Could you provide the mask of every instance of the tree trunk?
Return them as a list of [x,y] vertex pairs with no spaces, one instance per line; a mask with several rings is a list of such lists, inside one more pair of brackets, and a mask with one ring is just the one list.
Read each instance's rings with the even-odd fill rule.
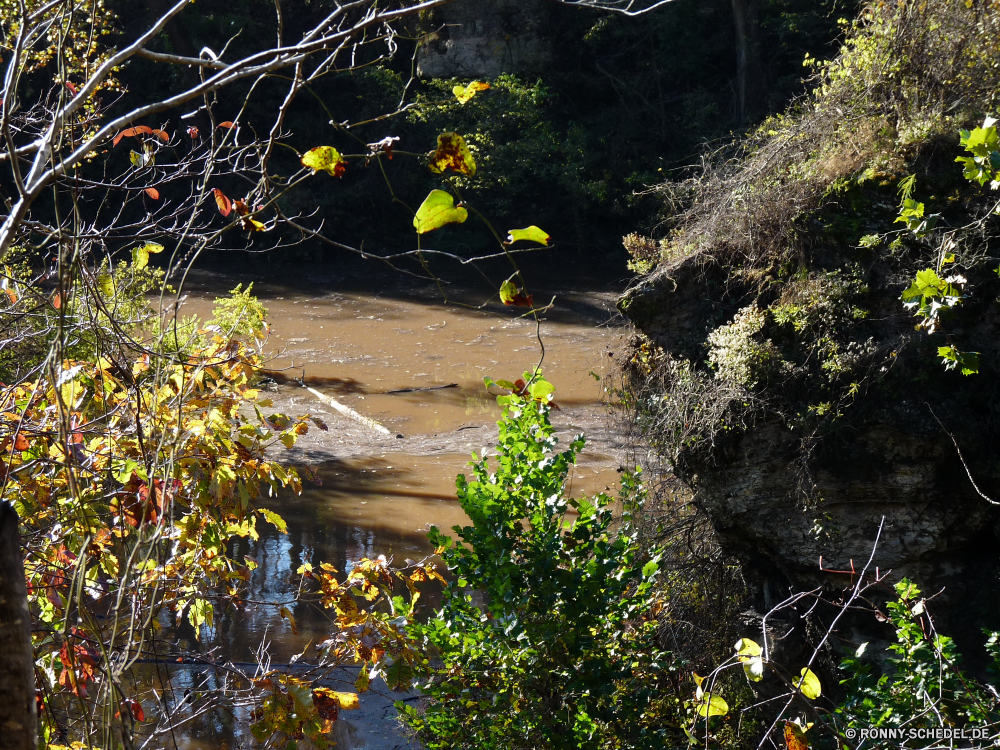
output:
[[0,502],[0,750],[37,750],[37,721],[30,617],[19,535],[19,516],[8,502]]
[[746,127],[762,113],[764,93],[763,67],[761,61],[759,39],[758,0],[732,0],[736,41],[737,73],[736,89],[737,101],[737,115],[740,127]]

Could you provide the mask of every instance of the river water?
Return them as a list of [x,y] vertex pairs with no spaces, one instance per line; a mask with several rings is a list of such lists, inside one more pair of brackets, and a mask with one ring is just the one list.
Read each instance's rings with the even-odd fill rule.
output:
[[[586,431],[589,446],[571,477],[572,495],[591,494],[616,485],[618,447],[603,408],[605,379],[621,331],[613,315],[613,299],[620,289],[616,284],[585,282],[557,290],[556,305],[540,324],[516,316],[524,310],[444,304],[433,287],[364,290],[314,272],[282,277],[200,273],[187,283],[180,313],[209,315],[213,299],[239,284],[249,284],[268,309],[267,373],[275,411],[320,417],[330,428],[325,432],[313,428],[292,450],[277,454],[286,464],[309,467],[302,495],[270,498],[265,503],[288,521],[287,535],[261,524],[259,542],[244,542],[238,551],[259,561],[246,610],[220,614],[213,630],[196,636],[188,627],[176,630],[177,646],[237,662],[250,662],[263,640],[274,664],[282,664],[330,636],[330,624],[322,612],[293,605],[297,631],[277,615],[277,604],[291,603],[298,584],[294,571],[303,562],[328,562],[347,572],[360,557],[384,555],[399,562],[433,554],[425,535],[431,524],[446,529],[467,520],[455,499],[454,482],[471,455],[494,444],[499,409],[482,382],[484,376],[514,380],[539,362],[544,344],[543,373],[556,387],[553,422],[565,437]],[[395,729],[390,696],[365,695],[368,710],[347,715],[353,746],[373,749],[408,746]],[[207,717],[187,727],[180,742],[188,747],[218,747],[221,741],[240,743],[225,719]],[[389,437],[344,417],[303,387],[303,383],[386,426]],[[181,669],[174,680],[181,687],[187,678]]]

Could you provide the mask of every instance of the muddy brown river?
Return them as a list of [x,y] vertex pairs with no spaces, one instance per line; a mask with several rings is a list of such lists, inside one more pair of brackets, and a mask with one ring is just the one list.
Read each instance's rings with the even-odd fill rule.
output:
[[[394,293],[339,290],[336,280],[301,277],[284,281],[260,276],[202,273],[189,280],[180,313],[210,315],[212,300],[237,284],[253,282],[253,290],[268,309],[267,375],[275,410],[295,415],[308,413],[325,421],[330,430],[311,429],[292,450],[277,454],[286,464],[310,467],[315,479],[305,481],[302,495],[270,498],[265,503],[288,521],[287,535],[263,525],[259,542],[244,542],[238,554],[249,554],[259,562],[248,601],[279,604],[292,602],[298,582],[294,572],[302,562],[328,562],[347,572],[360,557],[382,555],[399,561],[422,558],[433,553],[425,534],[432,524],[444,530],[467,521],[455,497],[454,480],[475,452],[494,445],[499,408],[483,383],[484,376],[514,380],[539,362],[542,354],[535,323],[497,305],[480,309],[444,303],[432,288]],[[553,421],[564,437],[586,431],[589,445],[571,478],[572,495],[592,494],[617,484],[618,445],[607,424],[603,392],[610,356],[622,334],[612,303],[620,288],[610,283],[595,289],[592,283],[556,292],[556,304],[539,329],[544,348],[543,372],[556,387]],[[272,663],[280,665],[330,636],[330,624],[323,614],[306,607],[294,607],[298,632],[276,615],[277,606],[248,606],[245,611],[218,616],[214,630],[197,640],[190,628],[176,631],[179,647],[213,654],[213,658],[250,663],[261,642],[266,640]],[[411,747],[396,728],[390,693],[376,691],[363,697],[362,711],[346,714],[352,747],[382,748]],[[186,728],[180,746],[192,748],[241,745],[227,720],[208,717]],[[303,383],[388,428],[387,436],[345,417],[311,393]],[[180,669],[173,679],[178,688],[193,678]]]

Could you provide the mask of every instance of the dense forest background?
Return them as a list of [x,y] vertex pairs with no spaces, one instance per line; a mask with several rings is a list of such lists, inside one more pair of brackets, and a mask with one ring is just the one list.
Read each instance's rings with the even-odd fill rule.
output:
[[[857,4],[840,0],[777,0],[689,2],[679,1],[637,17],[541,2],[528,3],[545,55],[502,61],[490,94],[460,106],[449,93],[454,83],[470,80],[412,78],[417,47],[446,28],[448,7],[413,21],[393,60],[367,69],[330,74],[314,84],[286,122],[293,146],[306,151],[321,135],[346,154],[391,132],[401,150],[429,151],[441,131],[457,131],[467,138],[481,166],[474,178],[446,178],[465,189],[464,196],[501,223],[529,218],[558,238],[561,249],[624,259],[620,237],[631,232],[663,233],[670,212],[650,189],[659,182],[685,177],[708,150],[718,149],[804,93],[813,68],[803,62],[832,57]],[[288,198],[290,210],[309,207],[336,227],[338,240],[373,251],[399,249],[413,243],[409,215],[388,208],[391,197],[381,172],[356,165],[335,186],[307,185]],[[239,1],[221,8],[188,8],[169,24],[153,48],[190,56],[225,43],[236,54],[270,41],[273,31],[268,3]],[[152,62],[136,59],[120,76],[126,90],[119,105],[166,96],[188,82],[193,70],[176,69],[174,79],[163,78]],[[396,159],[388,165],[387,175],[400,199],[413,203],[444,178],[433,178],[416,159]],[[263,122],[280,106],[284,91],[281,79],[259,85],[246,103],[244,120],[248,128]],[[154,4],[115,8],[126,36],[160,9]],[[336,252],[312,244],[269,254],[267,263],[333,256]],[[470,253],[481,243],[474,229],[459,227],[443,240],[447,249]],[[308,26],[320,12],[319,5],[299,1],[285,8],[289,26]],[[218,93],[219,111],[238,112],[248,88],[236,86]],[[412,107],[387,120],[355,125],[399,109],[401,103]],[[736,10],[752,25],[736,25]],[[750,51],[741,72],[740,50]],[[741,75],[750,86],[740,98]],[[482,3],[484,14],[496,12],[492,4]],[[331,121],[353,126],[334,128]]]

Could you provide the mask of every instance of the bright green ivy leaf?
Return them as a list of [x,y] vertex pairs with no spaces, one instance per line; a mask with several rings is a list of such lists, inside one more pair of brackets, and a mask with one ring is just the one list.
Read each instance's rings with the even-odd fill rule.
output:
[[431,191],[418,209],[412,223],[418,234],[428,233],[450,223],[464,223],[468,217],[468,211],[462,207],[455,207],[453,196],[444,191],[436,189]]

